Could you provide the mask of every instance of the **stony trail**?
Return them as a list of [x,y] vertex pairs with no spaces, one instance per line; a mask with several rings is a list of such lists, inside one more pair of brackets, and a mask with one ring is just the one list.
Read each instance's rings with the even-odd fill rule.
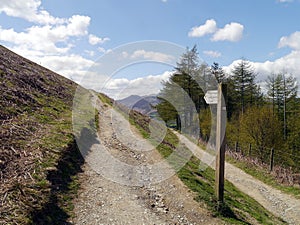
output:
[[[153,147],[142,138],[136,128],[130,125],[124,117],[110,107],[101,104],[98,110],[100,111],[99,122],[99,130],[97,139],[85,159],[84,172],[81,176],[82,183],[78,198],[74,201],[75,209],[75,217],[72,223],[77,224],[171,224],[226,224],[218,218],[214,218],[208,210],[202,205],[194,200],[194,193],[189,191],[176,175],[170,176],[168,166],[161,162],[163,161],[160,155]],[[151,165],[156,165],[160,163],[160,168],[165,169],[167,173],[157,171],[157,167],[153,166],[153,172]],[[158,172],[158,176],[152,175]],[[169,177],[164,180],[164,176]]]
[[[281,218],[290,224],[295,225],[300,225],[300,200],[290,195],[284,193],[256,179],[255,178],[229,163],[225,163],[225,178],[232,183],[243,192],[247,194],[253,198],[257,201],[269,211],[275,215]],[[198,146],[188,139],[179,133],[175,132],[179,138],[182,144],[183,143],[192,151],[194,155],[202,161],[209,166],[214,169],[215,167],[215,157],[204,151]]]

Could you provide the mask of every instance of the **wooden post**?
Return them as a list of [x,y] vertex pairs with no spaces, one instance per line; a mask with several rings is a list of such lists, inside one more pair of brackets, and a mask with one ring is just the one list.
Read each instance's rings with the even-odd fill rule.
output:
[[270,171],[273,171],[274,157],[274,148],[271,149],[270,158]]
[[252,146],[250,142],[249,147],[249,157],[251,157]]
[[226,93],[226,86],[223,84],[219,84],[218,89],[218,93],[217,114],[216,135],[216,160],[215,181],[215,192],[217,199],[219,203],[224,201],[224,184],[225,164],[225,149],[226,143],[225,139],[226,139],[225,135],[226,115],[226,107],[225,103]]

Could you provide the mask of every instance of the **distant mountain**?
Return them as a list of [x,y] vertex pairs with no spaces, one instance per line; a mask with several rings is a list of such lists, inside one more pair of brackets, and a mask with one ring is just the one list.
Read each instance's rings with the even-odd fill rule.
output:
[[128,97],[120,100],[117,100],[117,102],[123,105],[124,105],[130,109],[132,109],[140,112],[144,114],[149,115],[157,111],[152,107],[155,106],[159,103],[158,97],[154,95],[144,96],[132,95]]

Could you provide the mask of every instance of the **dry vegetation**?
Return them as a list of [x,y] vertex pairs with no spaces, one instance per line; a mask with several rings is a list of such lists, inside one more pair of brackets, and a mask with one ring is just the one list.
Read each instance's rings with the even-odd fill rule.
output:
[[68,187],[75,184],[73,177],[80,169],[80,157],[77,152],[71,130],[71,112],[73,96],[76,89],[75,83],[36,64],[0,46],[0,123],[0,137],[1,141],[0,154],[0,224],[54,224],[54,218],[59,221],[65,221],[69,217],[67,208],[71,206],[61,204],[62,198],[66,198]]

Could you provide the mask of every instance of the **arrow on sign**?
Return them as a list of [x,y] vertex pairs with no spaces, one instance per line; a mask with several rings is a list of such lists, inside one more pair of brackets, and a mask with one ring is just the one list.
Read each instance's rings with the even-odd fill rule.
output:
[[217,104],[218,100],[218,90],[208,90],[205,95],[204,98],[207,104]]

